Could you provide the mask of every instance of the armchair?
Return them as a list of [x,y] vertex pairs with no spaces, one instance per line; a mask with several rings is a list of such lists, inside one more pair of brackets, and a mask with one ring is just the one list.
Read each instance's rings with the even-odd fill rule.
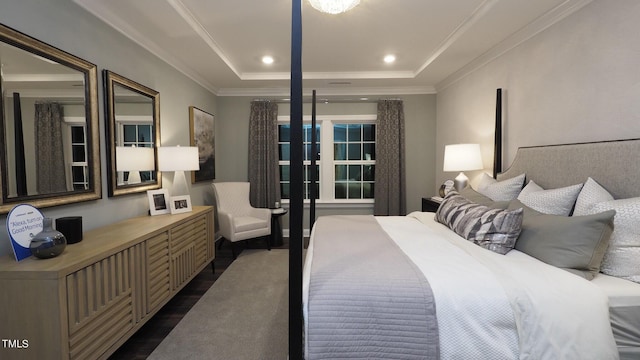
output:
[[234,260],[237,256],[237,250],[236,243],[241,241],[259,237],[264,237],[268,250],[271,250],[270,242],[271,226],[271,212],[269,209],[252,207],[249,198],[250,184],[247,182],[222,182],[218,183],[212,183],[216,199],[220,233],[222,237],[232,243],[232,251]]

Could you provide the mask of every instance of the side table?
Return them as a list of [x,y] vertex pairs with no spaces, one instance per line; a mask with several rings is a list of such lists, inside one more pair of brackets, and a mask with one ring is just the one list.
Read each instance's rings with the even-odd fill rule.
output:
[[440,205],[443,199],[439,197],[431,197],[429,198],[422,198],[422,212],[436,212]]
[[270,209],[272,214],[271,221],[271,247],[278,247],[283,245],[283,240],[282,229],[280,219],[283,215],[287,214],[288,210],[283,208],[278,208],[274,209]]

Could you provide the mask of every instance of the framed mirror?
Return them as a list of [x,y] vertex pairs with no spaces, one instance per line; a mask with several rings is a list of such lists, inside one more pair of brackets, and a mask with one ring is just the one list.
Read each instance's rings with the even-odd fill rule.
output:
[[117,196],[161,188],[161,177],[158,169],[157,148],[160,144],[159,92],[108,70],[103,70],[107,132],[108,186],[109,196]]
[[97,67],[93,64],[10,28],[0,24],[0,93],[2,97],[0,104],[0,176],[1,188],[0,213],[7,213],[17,204],[26,203],[41,208],[97,199],[101,198],[101,189],[97,86]]

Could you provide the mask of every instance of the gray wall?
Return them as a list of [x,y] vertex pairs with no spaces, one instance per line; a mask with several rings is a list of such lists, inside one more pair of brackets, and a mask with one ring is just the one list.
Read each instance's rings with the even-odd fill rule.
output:
[[[404,95],[399,97],[403,99],[405,112],[407,167],[407,212],[416,211],[421,209],[421,198],[431,196],[435,194],[435,137],[436,95]],[[218,97],[218,111],[219,115],[216,119],[216,130],[225,135],[216,137],[217,169],[216,181],[248,181],[248,124],[252,97]],[[326,104],[322,103],[317,105],[317,115],[376,114],[376,103],[330,103]],[[373,214],[372,206],[343,207],[339,208],[325,205],[318,205],[317,216],[333,214]],[[289,105],[283,102],[279,107],[279,115],[289,115]],[[305,115],[311,115],[311,103],[305,103],[302,110]],[[308,216],[305,212],[305,229],[308,229]],[[287,227],[287,215],[282,224]]]
[[[0,23],[96,64],[99,72],[106,68],[160,92],[161,141],[163,145],[189,145],[189,127],[188,106],[193,105],[217,116],[216,96],[160,60],[69,0],[23,0],[19,1],[4,1],[1,6]],[[148,209],[147,194],[136,194],[113,198],[107,198],[104,109],[103,104],[102,79],[99,73],[99,92],[103,199],[79,204],[41,209],[45,216],[54,218],[78,215],[83,216],[83,226],[85,230],[105,225],[127,218],[146,214]],[[191,197],[194,205],[210,204],[209,184],[199,183],[191,186]],[[0,214],[0,255],[12,253],[6,229],[6,216]],[[172,176],[163,175],[163,187],[170,188]]]
[[[633,0],[595,0],[573,14],[444,89],[438,88],[437,103],[437,185],[457,174],[442,173],[443,148],[448,143],[479,142],[482,147],[485,169],[490,172],[492,167],[495,88],[503,88],[505,132],[504,137],[504,167],[511,163],[518,147],[536,145],[634,138],[640,137],[640,30],[640,2]],[[473,183],[481,172],[468,173]]]

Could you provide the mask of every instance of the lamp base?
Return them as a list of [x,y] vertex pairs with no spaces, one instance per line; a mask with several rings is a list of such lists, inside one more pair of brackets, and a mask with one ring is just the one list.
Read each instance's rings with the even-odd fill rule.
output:
[[463,172],[460,172],[456,178],[454,180],[454,186],[457,192],[459,192],[468,186],[469,179],[468,178]]
[[174,172],[173,182],[170,191],[170,196],[189,195],[189,191],[186,180],[185,171],[179,170]]

